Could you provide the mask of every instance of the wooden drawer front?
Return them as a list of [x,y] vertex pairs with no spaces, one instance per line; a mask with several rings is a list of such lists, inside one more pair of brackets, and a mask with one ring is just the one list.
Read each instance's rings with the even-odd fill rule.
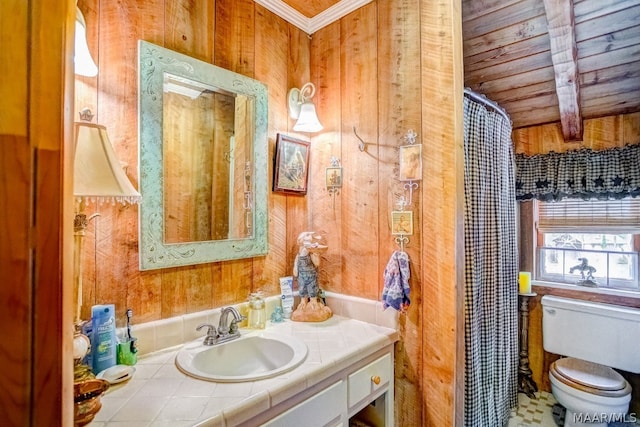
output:
[[[386,387],[389,382],[390,377],[393,373],[390,354],[386,354],[380,358],[348,376],[348,406],[351,407],[361,401],[380,388]],[[379,378],[378,384],[376,384],[377,378]]]
[[342,414],[347,412],[344,406],[344,399],[346,383],[342,380],[307,400],[302,402],[280,415],[263,424],[263,426],[274,427],[294,427],[307,426],[311,427],[332,426],[339,426],[342,422]]

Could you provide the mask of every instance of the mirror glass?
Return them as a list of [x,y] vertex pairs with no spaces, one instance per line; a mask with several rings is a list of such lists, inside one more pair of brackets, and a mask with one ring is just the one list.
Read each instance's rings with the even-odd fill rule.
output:
[[255,104],[253,97],[233,93],[170,74],[165,74],[163,94],[163,143],[164,243],[173,243],[244,238],[253,236],[251,196],[253,152],[253,128]]
[[140,267],[144,270],[259,256],[267,253],[267,135],[267,94],[265,85],[252,79],[146,42],[139,41],[140,189],[143,197],[140,207]]

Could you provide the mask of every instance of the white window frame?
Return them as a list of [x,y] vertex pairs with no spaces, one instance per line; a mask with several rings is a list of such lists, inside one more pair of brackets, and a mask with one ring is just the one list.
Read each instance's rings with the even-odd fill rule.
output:
[[[567,199],[561,202],[544,202],[534,201],[534,221],[535,253],[534,260],[536,280],[558,283],[577,286],[578,277],[567,278],[567,266],[563,264],[563,274],[554,274],[544,273],[542,263],[544,259],[541,251],[548,250],[556,250],[560,252],[564,264],[567,253],[579,251],[606,254],[608,260],[611,255],[629,255],[634,277],[633,281],[611,278],[609,276],[610,261],[606,262],[607,267],[606,280],[598,280],[598,289],[615,289],[640,293],[640,198],[608,201],[604,202],[597,202]],[[632,234],[632,251],[614,251],[586,249],[574,249],[544,246],[544,233],[563,233],[569,234],[584,233],[621,234]],[[554,203],[548,206],[543,203]]]

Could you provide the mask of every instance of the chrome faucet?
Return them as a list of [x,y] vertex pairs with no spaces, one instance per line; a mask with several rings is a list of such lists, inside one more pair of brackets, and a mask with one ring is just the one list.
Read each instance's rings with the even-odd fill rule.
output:
[[[218,334],[216,342],[223,342],[240,337],[237,323],[239,323],[246,318],[238,312],[236,308],[232,307],[223,307],[221,312],[218,329]],[[229,322],[228,318],[229,314],[233,314],[233,319]]]

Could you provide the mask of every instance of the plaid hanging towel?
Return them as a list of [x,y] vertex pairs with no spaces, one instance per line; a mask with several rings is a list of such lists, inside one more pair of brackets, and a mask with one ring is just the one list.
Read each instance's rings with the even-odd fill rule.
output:
[[409,296],[410,292],[409,281],[410,276],[409,259],[408,254],[403,251],[394,251],[384,271],[383,277],[384,279],[384,286],[382,296],[383,308],[391,307],[401,312],[405,312],[408,308],[410,304],[410,300]]

